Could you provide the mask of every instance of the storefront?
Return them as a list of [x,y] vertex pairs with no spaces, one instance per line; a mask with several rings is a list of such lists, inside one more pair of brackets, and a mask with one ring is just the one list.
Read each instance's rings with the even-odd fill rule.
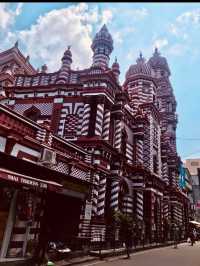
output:
[[[0,262],[12,259],[26,258],[33,256],[37,247],[44,228],[49,230],[48,241],[58,241],[71,242],[78,234],[81,212],[86,198],[89,192],[90,184],[82,180],[63,174],[42,166],[38,166],[37,164],[19,159],[15,157],[0,153],[0,243]],[[45,226],[42,228],[42,223]]]
[[0,226],[1,236],[0,256],[1,260],[8,258],[15,258],[31,256],[34,251],[32,245],[37,243],[40,225],[43,214],[44,204],[45,204],[44,199],[48,193],[61,191],[62,185],[56,182],[38,179],[5,169],[0,168],[0,191],[1,203],[0,216],[2,217]]

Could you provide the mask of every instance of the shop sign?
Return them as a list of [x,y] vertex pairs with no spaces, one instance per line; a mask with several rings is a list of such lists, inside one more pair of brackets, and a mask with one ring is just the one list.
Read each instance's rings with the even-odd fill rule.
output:
[[27,186],[30,186],[41,189],[53,189],[53,185],[42,182],[38,180],[35,180],[30,177],[31,178],[19,176],[14,174],[7,173],[2,171],[0,171],[0,178],[20,184]]

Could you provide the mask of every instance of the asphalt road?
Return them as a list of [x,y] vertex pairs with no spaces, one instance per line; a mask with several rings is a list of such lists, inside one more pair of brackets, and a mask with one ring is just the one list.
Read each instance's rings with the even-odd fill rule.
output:
[[200,266],[200,241],[193,246],[189,246],[191,245],[187,243],[180,244],[176,250],[171,246],[163,248],[153,249],[139,252],[131,254],[131,259],[125,259],[125,256],[121,256],[116,258],[110,258],[103,261],[92,262],[87,264],[81,264],[87,266],[94,266],[92,265],[99,266]]

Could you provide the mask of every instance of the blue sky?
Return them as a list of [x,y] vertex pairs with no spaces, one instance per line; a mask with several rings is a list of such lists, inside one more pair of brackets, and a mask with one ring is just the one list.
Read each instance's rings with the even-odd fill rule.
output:
[[72,3],[58,3],[0,3],[0,34],[1,40],[0,51],[10,48],[14,44],[16,40],[19,40],[19,47],[25,55],[30,55],[30,62],[37,68],[46,62],[49,72],[59,69],[62,55],[68,45],[72,45],[73,63],[73,69],[82,68],[90,66],[92,61],[92,52],[90,48],[92,39],[96,31],[105,23],[113,37],[114,41],[114,50],[111,56],[110,65],[113,61],[115,56],[117,56],[121,71],[120,79],[123,84],[125,74],[131,64],[135,63],[140,51],[147,60],[152,54],[154,47],[157,46],[162,55],[167,58],[171,71],[171,80],[177,102],[177,112],[179,117],[179,121],[177,129],[177,147],[179,153],[183,159],[191,157],[200,157],[200,131],[199,114],[200,84],[200,3]]

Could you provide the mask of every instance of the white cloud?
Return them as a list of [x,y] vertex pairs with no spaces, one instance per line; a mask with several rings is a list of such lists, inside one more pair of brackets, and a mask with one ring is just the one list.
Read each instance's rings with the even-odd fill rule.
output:
[[122,33],[117,31],[118,32],[114,32],[112,35],[114,42],[115,43],[122,44],[123,42],[123,38]]
[[111,22],[113,17],[113,14],[111,10],[110,9],[106,9],[102,11],[101,25],[102,24],[107,24]]
[[146,8],[143,8],[139,9],[135,9],[131,11],[132,15],[139,19],[142,18],[146,17],[148,14],[148,10]]
[[42,16],[39,17],[35,24],[31,25],[31,28],[13,33],[9,31],[7,38],[7,42],[13,43],[17,38],[20,43],[24,45],[26,54],[29,54],[34,61],[41,61],[47,64],[49,71],[54,71],[59,69],[61,64],[61,59],[64,52],[68,45],[71,45],[72,56],[74,64],[71,66],[81,68],[90,66],[92,59],[92,51],[90,47],[92,42],[92,37],[91,37],[94,24],[99,21],[105,20],[109,21],[111,18],[110,12],[99,14],[96,7],[89,9],[88,5],[84,3],[79,3],[81,4],[69,6],[71,7],[51,11]]
[[[68,45],[71,45],[72,57],[74,63],[72,63],[72,68],[82,68],[89,67],[92,62],[92,52],[91,48],[92,38],[92,33],[97,30],[96,26],[105,23],[110,23],[113,17],[112,11],[108,9],[99,10],[97,6],[90,6],[84,2],[76,5],[72,5],[66,8],[59,9],[55,9],[39,17],[35,23],[30,26],[30,28],[15,32],[9,31],[4,41],[4,45],[12,45],[17,40],[19,40],[19,45],[24,47],[23,52],[30,55],[31,61],[46,63],[49,71],[55,71],[59,69],[61,65],[61,58]],[[120,35],[116,34],[116,41],[121,42]],[[19,13],[21,6],[18,6],[17,13]]]
[[181,38],[185,39],[186,35],[188,35],[188,33],[192,34],[197,27],[199,30],[200,22],[200,9],[193,9],[195,10],[188,11],[183,13],[176,18],[174,23],[172,23],[169,25],[169,29],[168,29],[170,33],[177,37],[181,37]]
[[112,36],[115,44],[121,44],[125,41],[123,40],[126,40],[127,36],[135,32],[135,28],[133,27],[128,26],[126,27],[121,28],[121,30],[120,31],[116,30],[113,30],[112,32]]
[[156,46],[159,50],[160,49],[168,45],[168,40],[165,38],[161,39],[159,39],[155,40],[153,45],[154,49]]
[[18,3],[17,6],[15,10],[12,10],[9,3],[0,3],[0,29],[3,30],[7,30],[8,28],[9,27],[14,24],[15,20],[16,17],[20,15],[22,9],[23,3]]
[[196,9],[194,10],[185,12],[176,18],[176,21],[181,24],[189,24],[187,23],[198,24],[200,21],[200,9]]

